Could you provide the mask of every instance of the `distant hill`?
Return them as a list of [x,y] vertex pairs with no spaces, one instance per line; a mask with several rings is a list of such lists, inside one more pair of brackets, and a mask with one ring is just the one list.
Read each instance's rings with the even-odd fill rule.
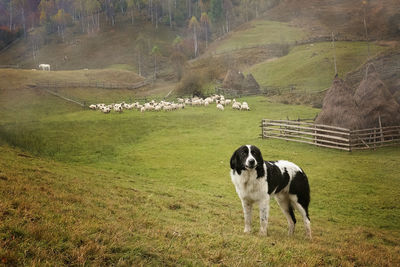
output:
[[387,39],[400,39],[400,1],[396,0],[363,1],[359,0],[286,0],[279,2],[281,3],[265,13],[265,17],[272,20],[287,22],[302,28],[307,28],[312,30],[315,35],[329,35],[333,32],[342,38],[353,39],[365,39],[364,16],[364,11],[366,20],[368,34],[370,39],[384,40]]
[[[234,4],[234,10],[238,16],[237,20],[227,21],[232,23],[228,33],[218,38],[216,32],[227,31],[225,24],[214,24],[207,49],[205,45],[204,34],[199,37],[199,49],[204,54],[192,61],[193,31],[188,28],[188,19],[182,18],[179,26],[170,27],[165,20],[168,16],[164,13],[159,16],[164,19],[156,28],[153,20],[149,21],[151,14],[139,14],[133,25],[129,13],[116,15],[118,23],[114,25],[100,16],[101,28],[97,31],[83,33],[79,22],[67,27],[62,38],[55,32],[46,35],[45,40],[40,39],[47,29],[43,26],[35,28],[28,33],[27,39],[21,38],[7,49],[0,52],[0,65],[15,65],[27,69],[36,68],[39,63],[50,63],[53,70],[98,69],[119,69],[140,73],[144,76],[151,76],[154,71],[154,62],[158,64],[157,69],[160,78],[171,79],[177,76],[171,58],[175,40],[178,35],[182,37],[181,49],[186,53],[182,60],[189,59],[184,69],[188,73],[199,72],[211,66],[218,69],[210,79],[223,79],[225,73],[231,66],[253,74],[262,87],[285,87],[294,85],[296,88],[317,91],[325,89],[330,83],[333,76],[333,50],[330,44],[331,34],[334,33],[336,41],[347,41],[337,46],[339,74],[343,76],[348,72],[356,70],[367,60],[364,21],[364,10],[369,40],[391,40],[394,45],[390,45],[394,50],[400,36],[400,1],[394,0],[365,1],[365,5],[360,0],[287,0],[279,1],[257,13],[251,13],[246,24],[241,9],[242,2]],[[375,42],[371,44],[371,57],[385,50],[385,46]],[[159,47],[159,53],[156,58],[151,52],[154,46]],[[139,50],[138,39],[142,42]],[[192,14],[198,16],[200,11]],[[212,87],[212,82],[206,86]]]

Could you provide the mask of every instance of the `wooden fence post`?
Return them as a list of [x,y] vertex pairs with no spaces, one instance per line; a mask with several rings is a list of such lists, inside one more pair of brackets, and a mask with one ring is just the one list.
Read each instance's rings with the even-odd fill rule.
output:
[[382,127],[381,121],[381,117],[379,113],[379,118],[378,116],[380,131],[381,141],[382,143],[380,144],[383,144],[384,139]]

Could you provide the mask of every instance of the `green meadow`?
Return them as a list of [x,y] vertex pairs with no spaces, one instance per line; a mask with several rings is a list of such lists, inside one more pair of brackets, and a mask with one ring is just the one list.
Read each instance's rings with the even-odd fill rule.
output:
[[306,39],[308,35],[304,29],[294,27],[286,23],[274,21],[263,20],[255,20],[243,25],[234,31],[227,37],[216,44],[215,51],[218,53],[257,46],[272,44],[290,44]]
[[[239,266],[375,266],[380,265],[395,266],[400,264],[400,206],[398,200],[400,192],[400,150],[396,147],[350,153],[277,140],[259,139],[261,118],[287,119],[313,118],[320,110],[305,106],[277,104],[264,97],[249,97],[236,100],[249,102],[250,112],[235,111],[228,107],[222,112],[217,110],[213,104],[208,107],[190,107],[174,112],[150,112],[126,111],[120,114],[86,110],[35,89],[26,89],[12,92],[3,89],[0,93],[0,253],[0,265],[43,265],[47,266],[74,265],[114,265],[118,266],[171,265],[199,266],[208,265]],[[300,214],[294,237],[288,238],[286,220],[273,199],[271,203],[268,236],[259,236],[258,212],[254,212],[253,232],[247,236],[242,232],[244,223],[241,205],[229,176],[229,160],[234,150],[242,144],[255,144],[261,149],[265,160],[287,159],[303,167],[309,178],[311,190],[310,214],[313,234],[312,241],[306,240]],[[100,96],[105,103],[115,101],[116,93],[111,97]]]
[[[293,87],[305,91],[320,91],[330,87],[332,79],[335,75],[334,61],[334,57],[336,57],[337,72],[340,77],[344,78],[347,73],[357,68],[364,63],[365,63],[368,57],[368,44],[365,42],[335,42],[335,49],[329,41],[325,43],[317,43],[297,46],[291,49],[288,55],[254,65],[246,71],[252,73],[261,86],[276,87]],[[370,55],[374,56],[386,50],[388,48],[374,44],[370,44]]]

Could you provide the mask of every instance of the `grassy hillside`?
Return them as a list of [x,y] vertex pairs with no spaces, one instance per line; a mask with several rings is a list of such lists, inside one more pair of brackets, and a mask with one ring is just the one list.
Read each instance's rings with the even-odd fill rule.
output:
[[[310,91],[319,91],[329,87],[335,74],[334,67],[334,51],[336,51],[337,70],[340,77],[344,77],[347,72],[355,69],[365,62],[368,56],[367,42],[335,42],[336,49],[334,50],[331,43],[319,43],[303,45],[294,47],[288,55],[274,60],[269,60],[251,67],[247,71],[253,74],[255,78],[262,86],[281,87],[289,87],[293,86],[298,89]],[[370,43],[370,55],[373,56],[383,51],[388,48]]]
[[[42,44],[37,54],[37,61],[33,62],[31,42],[34,34],[38,34],[44,30],[43,28],[38,28],[30,35],[27,40],[22,39],[6,51],[0,54],[0,61],[2,65],[19,65],[23,68],[37,68],[37,63],[50,63],[54,70],[84,69],[83,68],[95,69],[115,67],[137,71],[138,67],[138,56],[135,42],[140,33],[142,38],[146,44],[145,49],[142,53],[142,70],[146,75],[152,72],[153,66],[153,60],[150,54],[152,47],[156,44],[160,49],[161,54],[168,58],[169,54],[169,48],[177,34],[168,27],[160,25],[158,30],[154,29],[154,26],[148,23],[138,22],[132,26],[128,17],[124,17],[115,27],[108,26],[104,26],[100,32],[91,34],[81,34],[79,25],[73,28],[68,28],[64,43],[54,34],[47,36],[48,40],[46,44]],[[65,55],[68,60],[63,60]]]
[[[0,258],[3,265],[25,265],[229,265],[256,266],[267,265],[348,266],[400,265],[399,248],[400,238],[398,197],[400,185],[398,166],[400,155],[398,148],[387,148],[374,151],[349,153],[275,140],[258,139],[260,118],[314,117],[318,109],[272,103],[262,97],[245,98],[253,110],[249,112],[234,111],[228,108],[223,112],[216,111],[215,106],[184,109],[176,112],[146,113],[131,111],[107,114],[81,109],[51,96],[37,95],[35,101],[28,95],[13,95],[20,106],[0,105],[0,162]],[[244,236],[241,205],[229,177],[229,157],[240,144],[258,144],[266,159],[286,159],[298,163],[309,175],[312,197],[310,211],[314,239],[310,242],[305,239],[303,225],[299,222],[294,238],[288,238],[286,220],[273,200],[268,237],[258,237],[258,212],[254,213],[254,233]],[[32,119],[24,119],[29,112]]]
[[289,0],[285,1],[280,1],[280,4],[269,10],[264,15],[267,19],[293,23],[303,28],[312,29],[313,33],[317,35],[321,35],[330,36],[331,32],[334,32],[345,38],[363,40],[365,37],[365,31],[363,21],[365,11],[368,30],[368,34],[370,38],[379,40],[390,39],[398,39],[399,33],[394,19],[400,8],[400,2],[396,0],[366,1],[364,6],[359,0],[323,0]]
[[226,36],[221,41],[217,41],[211,45],[209,51],[214,51],[217,53],[229,52],[229,51],[251,47],[273,44],[290,44],[304,39],[308,36],[307,32],[300,28],[297,28],[287,23],[264,20],[255,20],[243,25]]
[[144,80],[144,77],[138,75],[134,72],[126,70],[116,69],[96,69],[86,70],[60,71],[47,71],[27,70],[5,69],[1,69],[0,74],[0,91],[25,88],[40,83],[45,83],[49,82],[54,83],[84,83],[93,82],[127,84],[132,84],[140,82]]

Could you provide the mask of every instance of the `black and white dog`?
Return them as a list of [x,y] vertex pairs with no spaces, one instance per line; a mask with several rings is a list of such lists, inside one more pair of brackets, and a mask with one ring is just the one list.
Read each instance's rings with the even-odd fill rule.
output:
[[255,202],[259,204],[260,214],[260,234],[266,234],[269,214],[269,204],[270,196],[273,195],[281,208],[288,222],[289,228],[289,235],[293,235],[296,221],[294,213],[294,209],[298,210],[303,218],[307,236],[311,239],[311,229],[308,208],[310,200],[310,191],[307,177],[303,170],[292,162],[280,160],[275,162],[271,161],[264,161],[261,152],[256,146],[250,145],[245,145],[237,149],[233,154],[230,161],[230,165],[231,169],[230,173],[232,181],[242,202],[245,224],[244,232],[248,234],[251,230],[252,206]]

